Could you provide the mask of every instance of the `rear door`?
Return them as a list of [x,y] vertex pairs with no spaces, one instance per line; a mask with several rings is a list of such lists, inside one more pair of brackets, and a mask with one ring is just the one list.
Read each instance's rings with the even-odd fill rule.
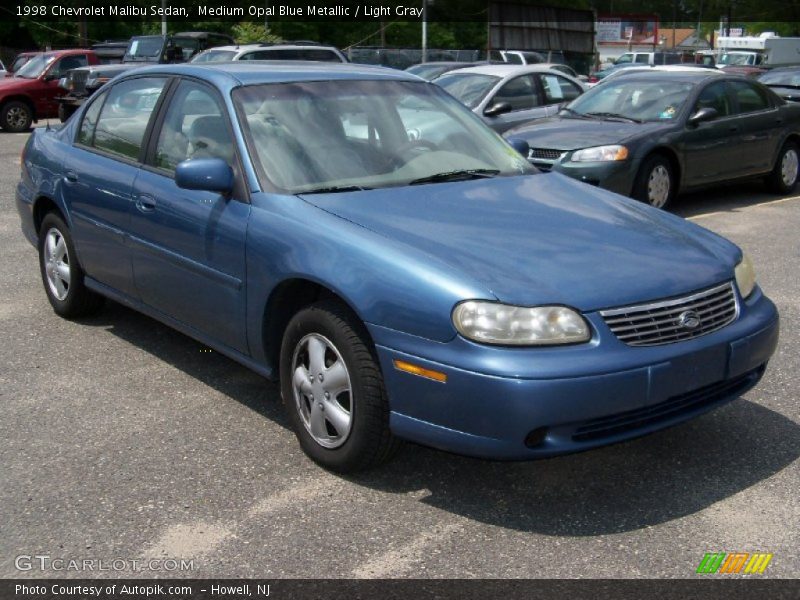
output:
[[129,249],[127,237],[132,201],[132,186],[140,167],[140,161],[143,157],[142,144],[168,81],[166,77],[142,77],[122,81],[92,99],[82,119],[74,146],[65,158],[62,190],[72,217],[73,234],[81,263],[88,276],[128,296],[135,297]]
[[756,83],[744,80],[728,81],[733,102],[733,107],[741,132],[741,161],[740,166],[743,175],[754,175],[771,171],[781,142],[784,125],[778,107],[773,105],[772,100],[764,89]]
[[540,87],[543,100],[543,104],[546,108],[546,116],[550,116],[556,114],[560,105],[565,102],[568,102],[578,97],[583,92],[582,88],[563,76],[550,73],[542,73],[536,75]]
[[[215,90],[201,82],[184,79],[174,89],[156,126],[148,148],[146,164],[137,176],[133,187],[130,224],[133,270],[137,289],[143,302],[160,312],[240,352],[246,352],[245,319],[245,242],[250,206],[241,176],[232,128],[223,102]],[[238,187],[230,197],[211,192],[181,189],[175,184],[174,173],[179,162],[198,158],[223,158],[237,173]]]

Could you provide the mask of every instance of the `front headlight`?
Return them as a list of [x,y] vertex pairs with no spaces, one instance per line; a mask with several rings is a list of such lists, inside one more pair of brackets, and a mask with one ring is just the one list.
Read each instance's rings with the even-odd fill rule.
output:
[[486,344],[525,346],[532,345],[553,345],[585,342],[590,339],[590,328],[581,315],[569,308],[561,306],[520,307],[485,301],[472,300],[460,303],[454,309],[452,318],[457,331],[466,338]]
[[754,267],[748,255],[744,253],[742,259],[735,267],[735,277],[738,288],[742,298],[747,298],[752,292],[756,284],[756,277]]
[[621,161],[627,159],[628,155],[628,150],[625,146],[619,145],[609,145],[603,146],[587,148],[575,151],[570,159],[575,162],[598,162]]

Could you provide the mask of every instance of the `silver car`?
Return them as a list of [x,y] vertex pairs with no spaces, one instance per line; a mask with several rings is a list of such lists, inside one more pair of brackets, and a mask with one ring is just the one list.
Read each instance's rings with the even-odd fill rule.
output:
[[439,85],[472,110],[497,132],[502,133],[511,128],[529,121],[554,115],[558,112],[559,105],[574,99],[584,92],[586,87],[582,82],[560,71],[544,65],[485,65],[450,71],[432,81]]

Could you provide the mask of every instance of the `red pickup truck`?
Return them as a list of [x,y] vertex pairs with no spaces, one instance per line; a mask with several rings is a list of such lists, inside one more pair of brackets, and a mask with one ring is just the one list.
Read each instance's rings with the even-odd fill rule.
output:
[[36,120],[58,117],[58,102],[56,98],[65,92],[58,87],[58,80],[63,74],[72,69],[84,66],[98,64],[98,58],[92,50],[77,49],[38,53],[22,66],[12,77],[0,79],[0,128],[10,132],[27,131]]

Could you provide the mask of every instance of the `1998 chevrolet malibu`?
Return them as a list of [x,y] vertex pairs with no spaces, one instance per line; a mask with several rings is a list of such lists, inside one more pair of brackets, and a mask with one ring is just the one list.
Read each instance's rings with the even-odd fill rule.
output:
[[[164,65],[137,70],[108,83],[59,130],[36,130],[25,147],[16,198],[24,234],[38,248],[44,289],[56,313],[70,319],[99,309],[103,296],[121,302],[174,327],[263,375],[279,379],[284,402],[303,450],[326,468],[345,472],[370,467],[390,458],[401,438],[468,455],[501,459],[529,459],[582,450],[638,436],[687,420],[737,397],[758,383],[777,344],[779,315],[757,285],[751,261],[731,242],[684,220],[555,173],[540,173],[468,110],[436,86],[399,72],[353,65],[231,63],[214,65]],[[437,122],[428,140],[410,125]]]

